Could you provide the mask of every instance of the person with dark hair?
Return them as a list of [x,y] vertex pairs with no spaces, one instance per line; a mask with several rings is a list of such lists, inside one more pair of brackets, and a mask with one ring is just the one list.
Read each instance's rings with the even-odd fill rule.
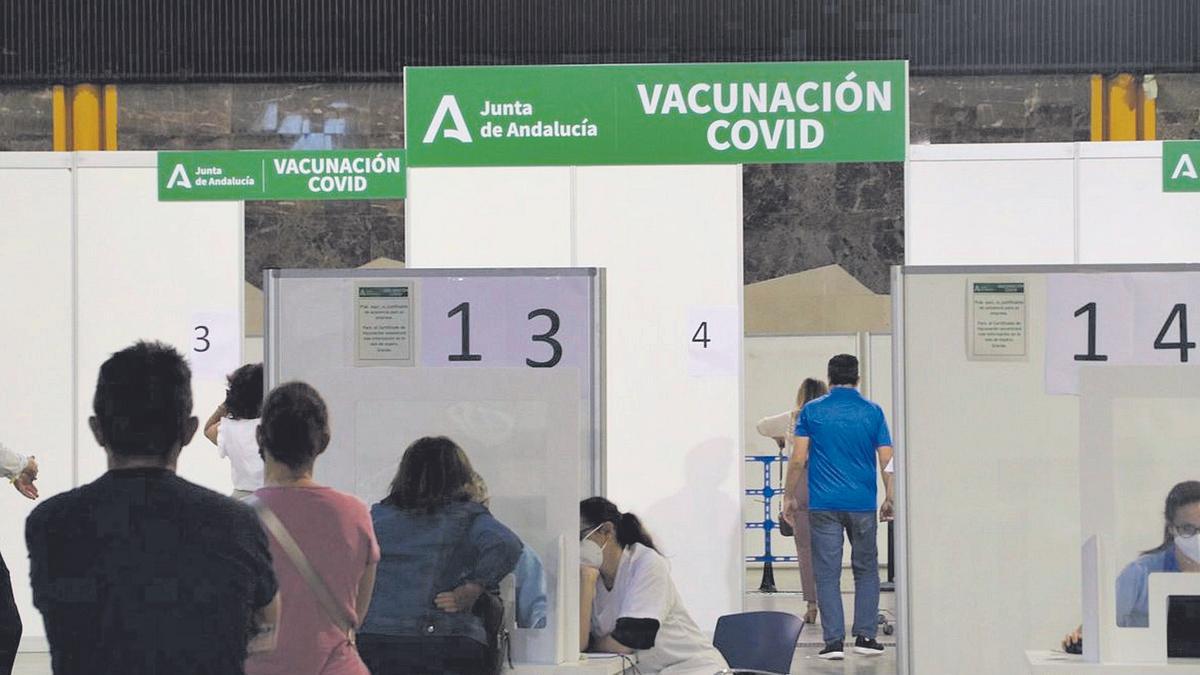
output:
[[[810,525],[808,510],[808,492],[807,477],[800,473],[796,487],[797,509],[792,516],[794,520],[782,523],[790,525],[797,552],[798,565],[803,595],[808,606],[803,620],[810,625],[816,622],[818,611],[817,595],[813,570]],[[756,427],[759,434],[774,439],[782,453],[792,447],[797,416],[806,404],[827,395],[828,389],[823,381],[806,377],[798,389],[793,409],[759,420]],[[787,532],[781,527],[781,533],[787,536]]]
[[[10,675],[23,631],[23,627],[13,594],[10,574],[2,556],[0,556],[0,675]],[[8,479],[20,494],[29,499],[36,499],[39,493],[35,484],[38,473],[38,466],[34,456],[27,457],[10,450],[0,444],[0,476]]]
[[[1164,531],[1162,544],[1143,552],[1141,556],[1127,565],[1118,577],[1116,588],[1116,618],[1118,627],[1149,627],[1149,575],[1156,573],[1200,573],[1200,480],[1179,482],[1167,494],[1164,510]],[[1064,650],[1075,653],[1082,651],[1082,629],[1079,628],[1062,641]]]
[[668,562],[660,553],[638,517],[631,513],[622,513],[615,504],[601,497],[593,497],[580,502],[581,569],[580,650],[638,655],[638,671],[648,674],[659,673],[709,675],[729,668],[722,655],[701,632],[686,610],[671,578]]
[[243,500],[263,485],[264,463],[259,451],[256,432],[259,422],[264,392],[263,368],[261,363],[243,365],[227,377],[227,391],[225,400],[213,413],[204,425],[204,436],[217,447],[222,457],[230,460],[234,490],[231,496]]
[[241,675],[248,650],[269,647],[278,615],[277,585],[264,532],[250,508],[179,478],[175,472],[180,452],[197,431],[198,420],[192,416],[191,372],[181,354],[162,343],[140,342],[111,356],[100,368],[89,422],[94,438],[107,454],[108,471],[95,481],[47,500],[31,513],[25,524],[34,604],[43,615],[55,675],[92,675],[96,673],[202,675]]
[[882,409],[858,393],[858,358],[842,353],[828,361],[829,394],[805,405],[797,417],[792,451],[785,481],[785,518],[793,523],[800,511],[799,487],[802,476],[807,477],[809,493],[808,512],[810,522],[814,573],[825,646],[818,655],[824,659],[844,659],[845,624],[841,590],[843,543],[847,536],[851,543],[851,563],[855,579],[854,652],[871,657],[882,653],[883,648],[876,639],[880,587],[876,512],[878,501],[875,473],[878,469],[887,492],[877,519],[888,520],[893,514],[892,473],[885,471],[892,458],[891,438]]
[[493,670],[488,638],[483,619],[473,611],[484,594],[497,590],[501,580],[514,571],[523,549],[521,540],[488,512],[486,484],[473,468],[464,450],[447,437],[422,437],[406,448],[386,498],[372,507],[371,515],[383,553],[374,600],[360,634],[360,650],[374,675],[432,673],[482,674]]
[[317,483],[313,478],[316,459],[326,450],[332,438],[327,407],[319,392],[304,382],[290,382],[273,389],[264,401],[257,438],[265,463],[265,485],[246,501],[256,508],[270,535],[270,544],[286,616],[279,629],[276,649],[251,655],[246,664],[246,675],[370,675],[355,647],[355,633],[370,604],[380,552],[365,504],[356,497]]

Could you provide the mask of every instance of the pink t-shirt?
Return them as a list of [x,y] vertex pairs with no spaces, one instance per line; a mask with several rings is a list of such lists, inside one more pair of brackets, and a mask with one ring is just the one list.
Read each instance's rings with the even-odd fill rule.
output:
[[[379,562],[380,552],[367,506],[356,497],[323,487],[263,487],[255,493],[279,518],[293,536],[315,570],[349,614],[353,616],[358,586],[368,564]],[[252,654],[245,663],[246,675],[370,675],[355,650],[345,646],[346,638],[328,617],[303,578],[272,536],[268,535],[274,570],[279,582],[281,609],[277,646],[273,652]]]

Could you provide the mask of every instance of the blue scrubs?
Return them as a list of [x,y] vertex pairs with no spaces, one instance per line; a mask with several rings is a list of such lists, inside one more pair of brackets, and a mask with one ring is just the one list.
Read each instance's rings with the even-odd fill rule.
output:
[[1164,551],[1143,555],[1126,567],[1118,577],[1116,594],[1117,622],[1119,627],[1148,627],[1148,579],[1150,574],[1164,572],[1180,572],[1174,546],[1170,546]]

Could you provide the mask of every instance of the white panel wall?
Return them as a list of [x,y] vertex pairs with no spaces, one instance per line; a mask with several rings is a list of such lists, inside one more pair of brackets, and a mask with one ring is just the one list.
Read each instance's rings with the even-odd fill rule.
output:
[[[687,348],[695,327],[688,325],[689,308],[722,306],[737,308],[736,337],[741,338],[742,249],[741,166],[589,167],[577,169],[578,265],[606,267],[607,435],[607,485],[610,498],[622,509],[642,515],[673,564],[673,577],[694,617],[704,630],[712,630],[719,615],[741,609],[743,564],[740,542],[741,396],[739,377],[694,377],[688,371]],[[736,370],[740,373],[741,344],[737,346]]]
[[1163,193],[1162,188],[1161,142],[1080,143],[1079,181],[1080,189],[1080,263],[1176,263],[1200,261],[1200,193]]
[[741,608],[740,442],[741,430],[739,377],[698,378],[689,376],[687,310],[693,307],[741,307],[741,167],[664,167],[658,166],[526,169],[414,169],[409,172],[406,229],[410,267],[576,265],[607,268],[607,480],[609,495],[621,508],[641,514],[674,564],[672,573],[690,611],[704,630],[712,631],[718,616]]
[[1030,357],[1024,362],[966,361],[964,345],[966,275],[920,274],[905,277],[905,376],[909,615],[910,674],[957,672],[979,675],[1008,675],[1027,671],[1024,649],[1051,649],[1081,621],[1080,578],[1079,407],[1077,397],[1046,395],[1044,385],[1045,276],[1026,274]]
[[1074,145],[1060,144],[1014,144],[911,146],[908,164],[905,257],[909,265],[930,265],[1072,263],[1074,256],[1073,167]]
[[420,223],[419,228],[406,224],[405,247],[406,264],[413,266],[420,260],[437,260],[433,263],[419,263],[426,267],[547,267],[571,265],[573,231],[567,225],[572,222],[572,169],[561,167],[513,168],[422,169],[408,171],[408,195],[420,197],[406,200],[406,223]]
[[911,146],[907,180],[906,263],[912,265],[955,265],[1200,262],[1200,193],[1166,193],[1162,192],[1161,142],[1137,142],[947,145]]
[[[25,153],[0,153],[0,318],[0,381],[6,383],[0,414],[0,443],[24,454],[35,454],[41,469],[38,487],[44,497],[72,488],[72,350],[71,177],[69,156]],[[25,518],[37,503],[26,500],[0,480],[0,552],[10,570],[16,602],[23,620],[25,649],[45,646],[41,615],[32,607],[24,532]]]
[[[242,343],[243,247],[241,204],[234,202],[157,202],[155,153],[80,153],[77,196],[79,300],[78,333],[79,392],[79,481],[88,482],[106,471],[106,458],[86,426],[98,368],[112,353],[142,339],[162,340],[193,357],[193,315],[198,312],[231,315],[238,334],[234,343],[239,351]],[[232,491],[229,462],[220,458],[215,448],[199,431],[181,456],[178,469],[182,477],[225,494]],[[225,381],[219,377],[205,377],[198,372],[193,380],[194,413],[203,422],[224,399]],[[241,363],[239,352],[234,367]]]

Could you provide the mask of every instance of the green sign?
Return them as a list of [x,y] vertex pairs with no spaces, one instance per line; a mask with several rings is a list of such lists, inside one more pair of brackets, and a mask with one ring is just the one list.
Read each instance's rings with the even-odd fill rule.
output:
[[1026,285],[1019,283],[973,283],[973,293],[1009,293],[1024,294]]
[[1200,192],[1200,141],[1164,141],[1162,146],[1163,192]]
[[381,150],[162,152],[158,152],[158,192],[160,201],[321,200],[380,199],[402,199],[405,195],[405,154],[403,150]]
[[428,68],[405,69],[408,164],[414,167],[661,164],[707,164],[904,161],[907,143],[907,64],[902,61],[840,62]]

